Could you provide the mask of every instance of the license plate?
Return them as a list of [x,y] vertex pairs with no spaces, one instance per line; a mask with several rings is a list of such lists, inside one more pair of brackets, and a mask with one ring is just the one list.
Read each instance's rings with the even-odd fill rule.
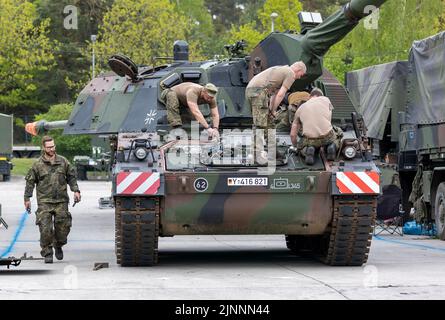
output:
[[230,186],[268,186],[268,178],[266,177],[252,177],[247,178],[228,178],[227,181],[227,185]]

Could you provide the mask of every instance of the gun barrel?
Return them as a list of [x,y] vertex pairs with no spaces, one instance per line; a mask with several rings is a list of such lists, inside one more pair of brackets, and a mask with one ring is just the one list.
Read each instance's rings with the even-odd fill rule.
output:
[[307,32],[302,42],[305,51],[318,57],[322,57],[333,45],[340,41],[350,32],[355,28],[360,20],[373,12],[388,0],[352,0],[339,10],[328,18],[322,23],[313,29]]
[[35,136],[46,133],[50,130],[56,129],[60,129],[65,127],[68,121],[69,120],[65,120],[55,121],[49,122],[45,120],[35,122],[31,123],[27,123],[25,127],[25,131],[30,134],[34,136]]

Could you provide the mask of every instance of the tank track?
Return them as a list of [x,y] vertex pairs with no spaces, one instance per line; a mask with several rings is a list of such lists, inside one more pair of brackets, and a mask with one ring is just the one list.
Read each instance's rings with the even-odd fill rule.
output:
[[286,247],[293,253],[299,255],[308,255],[316,258],[325,264],[335,266],[360,266],[367,262],[372,236],[372,229],[375,220],[377,203],[377,197],[367,196],[336,196],[333,200],[333,218],[331,227],[331,231],[323,236],[301,235],[285,235]]
[[158,263],[158,247],[159,227],[160,199],[156,197],[121,197],[117,196],[115,200],[115,246],[117,261],[121,266],[152,266]]
[[333,203],[333,215],[332,228],[329,236],[325,237],[322,241],[321,252],[321,261],[326,264],[334,266],[360,266],[367,262],[372,236],[372,227],[375,221],[377,202],[377,196],[334,196]]

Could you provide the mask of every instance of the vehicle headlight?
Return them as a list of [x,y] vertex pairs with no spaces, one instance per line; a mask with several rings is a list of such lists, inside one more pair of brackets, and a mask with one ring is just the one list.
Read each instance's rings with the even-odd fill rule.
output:
[[349,146],[345,148],[343,152],[345,157],[348,159],[352,159],[355,158],[355,157],[357,153],[356,149],[352,146]]
[[135,157],[139,160],[141,161],[145,159],[147,156],[147,150],[146,152],[145,148],[140,147],[142,148],[137,148],[134,153]]

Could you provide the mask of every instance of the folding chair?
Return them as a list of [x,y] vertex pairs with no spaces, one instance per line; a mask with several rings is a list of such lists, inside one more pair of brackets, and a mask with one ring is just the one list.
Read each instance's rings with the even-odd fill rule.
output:
[[373,235],[378,235],[382,233],[382,232],[386,232],[392,235],[396,234],[402,236],[403,236],[403,232],[404,212],[402,208],[401,201],[402,194],[401,189],[397,186],[392,184],[383,187],[382,191],[382,195],[379,197],[377,207],[377,215],[376,220],[373,231]]

